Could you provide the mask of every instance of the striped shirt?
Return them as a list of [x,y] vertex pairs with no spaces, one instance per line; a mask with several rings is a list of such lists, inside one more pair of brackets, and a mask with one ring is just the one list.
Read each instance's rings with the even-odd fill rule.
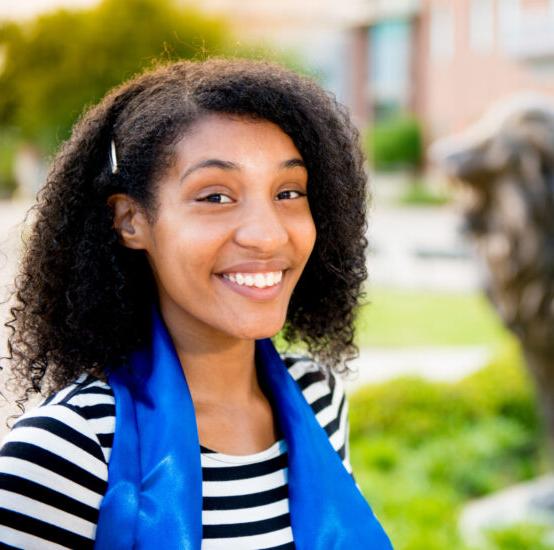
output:
[[[0,452],[0,548],[49,549],[93,547],[100,504],[107,487],[109,461],[115,425],[115,405],[113,393],[109,385],[90,376],[82,375],[74,383],[49,397],[36,408],[24,414],[4,440]],[[203,549],[294,549],[289,510],[287,476],[287,444],[282,438],[264,451],[248,455],[227,455],[200,446],[202,471],[203,511]],[[352,473],[348,453],[348,408],[341,379],[332,373],[327,377],[311,359],[286,356],[285,363],[349,473]]]

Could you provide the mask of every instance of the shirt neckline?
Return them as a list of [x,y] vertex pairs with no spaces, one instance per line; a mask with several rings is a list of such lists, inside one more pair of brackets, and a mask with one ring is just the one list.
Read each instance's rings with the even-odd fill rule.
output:
[[286,446],[285,440],[282,438],[277,441],[267,448],[256,453],[243,455],[232,455],[211,450],[206,447],[200,446],[202,458],[233,464],[248,464],[265,460],[284,453]]

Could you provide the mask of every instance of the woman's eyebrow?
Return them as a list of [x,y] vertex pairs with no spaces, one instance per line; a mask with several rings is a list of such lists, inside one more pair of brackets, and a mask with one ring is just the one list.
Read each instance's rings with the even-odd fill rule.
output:
[[180,180],[181,182],[189,175],[193,172],[199,169],[205,168],[212,167],[218,168],[224,170],[238,170],[241,168],[237,164],[232,162],[219,159],[206,159],[194,164],[187,169],[181,177]]
[[[193,172],[200,169],[207,168],[218,168],[224,170],[240,170],[240,165],[233,162],[220,159],[206,159],[192,165],[184,172],[180,179],[181,182]],[[304,161],[299,158],[292,158],[279,163],[278,169],[288,169],[298,167],[306,168]]]
[[294,158],[281,162],[279,165],[279,169],[285,169],[297,167],[301,167],[306,168],[306,166],[303,160],[299,158]]

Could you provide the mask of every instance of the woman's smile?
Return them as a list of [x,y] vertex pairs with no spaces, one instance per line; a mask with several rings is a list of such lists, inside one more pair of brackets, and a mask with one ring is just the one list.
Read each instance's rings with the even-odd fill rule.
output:
[[[237,279],[232,276],[228,276],[224,275],[220,277],[221,282],[235,292],[245,297],[255,301],[266,301],[273,300],[278,296],[282,289],[282,272],[279,271],[278,280],[274,281],[272,273],[268,274],[245,274],[244,278],[238,273],[238,280],[245,280],[241,284]],[[271,276],[271,284],[265,283]]]
[[236,264],[224,271],[217,274],[219,278],[228,288],[242,296],[255,301],[263,301],[274,300],[279,294],[284,286],[283,279],[288,268],[289,264],[284,261],[274,260],[269,262],[252,262]]
[[272,287],[279,284],[282,280],[283,272],[279,270],[278,272],[260,273],[235,273],[223,274],[222,277],[240,286],[244,285],[247,287],[265,288]]

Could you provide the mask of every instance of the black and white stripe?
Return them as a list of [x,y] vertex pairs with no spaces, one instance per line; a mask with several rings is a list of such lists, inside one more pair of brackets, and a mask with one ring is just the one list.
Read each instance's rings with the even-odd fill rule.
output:
[[203,549],[237,548],[293,548],[288,503],[288,493],[286,473],[287,457],[285,441],[281,440],[262,452],[244,456],[232,456],[210,451],[203,448],[201,457],[203,477]]
[[[0,452],[0,548],[50,549],[67,548],[93,548],[99,507],[107,486],[107,476],[115,423],[115,404],[111,388],[102,381],[82,375],[75,383],[47,398],[38,407],[22,416],[4,440]],[[287,476],[287,452],[285,440],[280,440],[262,452],[243,456],[228,455],[200,447],[203,478],[203,550],[231,548],[237,549],[256,548],[286,549],[294,548],[289,514]],[[333,374],[326,376],[312,360],[286,356],[285,361],[292,377],[296,380],[348,472],[352,473],[348,453],[348,408],[341,379]]]

